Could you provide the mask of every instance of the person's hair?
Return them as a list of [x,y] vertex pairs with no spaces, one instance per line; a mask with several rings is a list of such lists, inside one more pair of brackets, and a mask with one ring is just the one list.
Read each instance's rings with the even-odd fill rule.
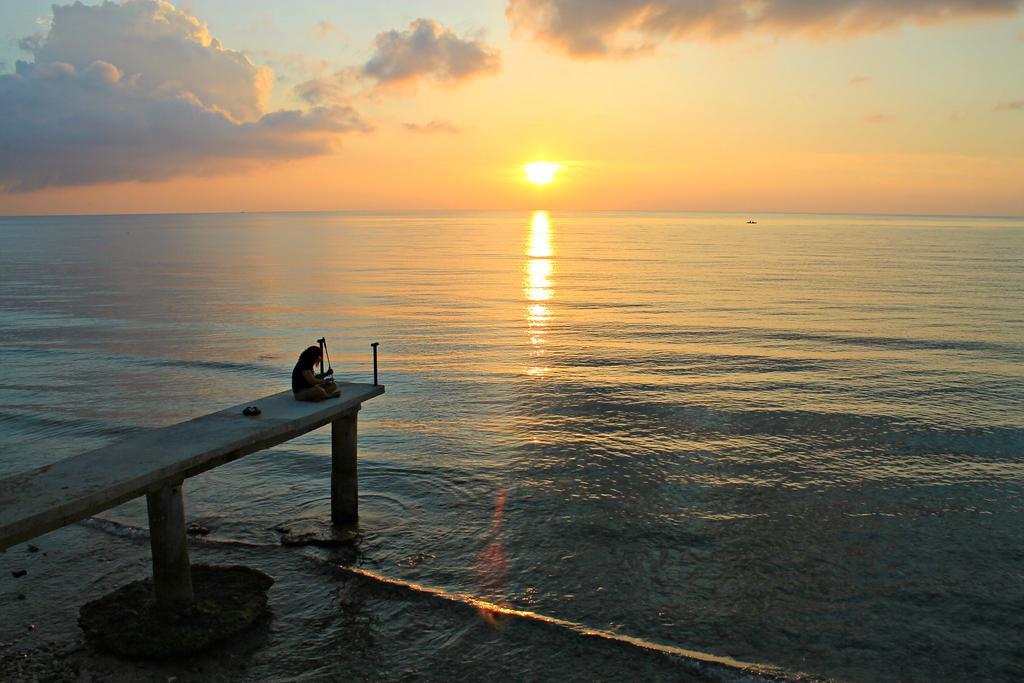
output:
[[301,353],[299,359],[303,366],[311,369],[319,360],[321,357],[321,350],[319,346],[310,346]]

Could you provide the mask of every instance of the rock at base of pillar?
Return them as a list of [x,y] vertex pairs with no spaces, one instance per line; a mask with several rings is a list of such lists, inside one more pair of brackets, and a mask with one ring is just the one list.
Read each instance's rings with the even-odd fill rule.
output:
[[133,582],[80,608],[79,623],[89,641],[98,647],[132,658],[164,659],[197,653],[214,643],[239,633],[269,613],[267,605],[267,591],[275,580],[260,571],[242,566],[222,566],[192,565],[192,577],[195,600],[193,606],[174,612],[158,611],[155,604],[152,578]]
[[322,547],[331,547],[350,546],[361,538],[355,525],[339,527],[333,526],[330,521],[317,519],[301,519],[281,525],[275,528],[281,535],[281,544],[288,546],[312,545]]

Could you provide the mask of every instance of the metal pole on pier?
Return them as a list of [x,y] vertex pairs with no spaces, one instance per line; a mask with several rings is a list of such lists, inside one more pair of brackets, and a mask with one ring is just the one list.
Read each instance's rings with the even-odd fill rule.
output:
[[378,350],[379,342],[372,342],[371,345],[373,352],[373,383],[375,386],[379,384],[378,379]]

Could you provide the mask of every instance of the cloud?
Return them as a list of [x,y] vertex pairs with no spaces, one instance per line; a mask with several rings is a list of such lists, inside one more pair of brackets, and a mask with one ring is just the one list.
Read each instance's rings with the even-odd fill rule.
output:
[[242,53],[224,48],[209,33],[206,26],[196,18],[162,0],[129,0],[122,4],[107,2],[89,7],[80,3],[53,7],[54,17],[51,31],[33,51],[36,64],[69,63],[81,71],[97,60],[113,64],[130,77],[137,77],[139,87],[154,94],[172,86],[191,93],[205,106],[221,110],[240,121],[256,119],[263,111],[273,81],[269,69],[256,66]]
[[650,50],[664,40],[717,39],[756,31],[775,35],[801,34],[821,39],[852,36],[890,29],[909,23],[921,25],[983,17],[1012,15],[1019,10],[1023,0],[524,0],[508,0],[506,14],[516,31],[524,32],[575,57],[627,56]]
[[324,40],[330,37],[334,34],[338,32],[338,28],[335,24],[322,20],[317,22],[310,28],[309,33],[312,37],[320,40]]
[[871,78],[867,76],[859,75],[854,75],[849,81],[850,86],[856,86],[861,85],[871,80]]
[[45,36],[41,33],[36,33],[18,40],[17,43],[18,48],[24,52],[33,53],[38,50],[45,40]]
[[363,74],[385,85],[412,83],[424,78],[429,78],[439,82],[453,84],[478,76],[497,72],[501,67],[500,52],[481,41],[458,37],[452,30],[435,21],[421,18],[412,22],[406,31],[389,31],[378,34],[374,42],[375,52],[362,68]]
[[471,78],[498,71],[500,67],[500,53],[481,41],[460,38],[450,29],[433,20],[417,19],[411,23],[407,31],[389,31],[376,35],[372,57],[361,67],[340,68],[330,74],[317,76],[297,84],[294,89],[296,96],[310,104],[343,104],[359,98],[379,96],[382,86],[410,85],[426,78],[446,85],[455,85]]
[[336,102],[343,101],[347,95],[344,80],[336,76],[316,78],[301,82],[294,87],[294,91],[297,96],[308,104],[318,104],[328,102]]
[[402,124],[405,129],[414,133],[433,134],[441,133],[448,134],[458,134],[462,132],[462,128],[449,121],[446,120],[434,119],[425,124],[420,124],[408,122]]
[[332,66],[327,60],[309,57],[297,52],[281,52],[264,48],[254,48],[244,51],[247,56],[257,59],[271,69],[274,74],[276,83],[306,79],[312,74],[321,75],[328,72]]
[[330,74],[300,82],[294,88],[295,95],[310,105],[318,105],[329,104],[338,105],[347,104],[361,95],[362,75],[360,68],[350,67],[337,70]]
[[1024,100],[1016,100],[1007,102],[999,103],[995,108],[996,111],[1017,111],[1024,110]]
[[0,190],[10,192],[29,191],[49,187],[127,181],[157,181],[181,175],[235,171],[257,162],[300,158],[329,152],[340,133],[369,130],[367,123],[349,106],[321,106],[302,111],[264,111],[272,73],[254,65],[243,54],[223,48],[197,19],[160,0],[131,0],[121,4],[55,6],[51,33],[34,49],[35,62],[17,62],[16,73],[0,75]]
[[865,116],[864,121],[870,124],[881,124],[890,122],[896,120],[897,117],[880,113],[873,113]]

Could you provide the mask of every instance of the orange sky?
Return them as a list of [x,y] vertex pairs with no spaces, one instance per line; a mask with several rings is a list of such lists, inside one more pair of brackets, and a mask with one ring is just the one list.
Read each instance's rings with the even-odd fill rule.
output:
[[[0,105],[26,117],[0,119],[0,130],[18,142],[1,175],[0,214],[302,210],[519,209],[633,209],[975,214],[1024,215],[1024,24],[1013,1],[995,14],[924,26],[912,15],[876,31],[828,31],[820,22],[798,30],[757,27],[712,39],[677,26],[683,35],[634,32],[648,49],[628,58],[613,52],[624,38],[605,27],[607,54],[574,54],[572,40],[553,30],[517,24],[505,4],[439,3],[441,16],[413,26],[416,16],[354,9],[343,48],[323,58],[334,29],[324,38],[309,37],[316,22],[345,27],[345,8],[326,18],[311,3],[302,32],[282,25],[262,39],[242,29],[274,6],[255,3],[250,11],[208,1],[191,3],[192,15],[171,6],[134,0],[134,10],[173,12],[187,33],[192,21],[224,45],[203,47],[211,64],[179,80],[192,90],[165,101],[175,61],[100,48],[88,41],[89,16],[60,16],[52,26],[74,29],[74,38],[40,32],[49,45],[35,50],[35,72],[0,80]],[[128,127],[149,114],[155,103],[168,110],[118,140],[125,123],[90,130],[107,111],[140,108]],[[563,164],[556,182],[541,189],[524,181],[522,165],[539,158]],[[66,121],[38,123],[27,108],[42,91],[67,113]],[[263,115],[281,109],[296,110],[303,123],[287,127]],[[433,51],[408,55],[416,29],[434,41]],[[70,60],[72,75],[48,76],[41,64]],[[314,120],[315,107],[333,107],[329,125]],[[301,85],[313,83],[320,99],[303,99]],[[29,191],[10,191],[16,182],[36,183]],[[117,68],[99,72],[96,60]],[[305,142],[317,149],[296,151]]]

